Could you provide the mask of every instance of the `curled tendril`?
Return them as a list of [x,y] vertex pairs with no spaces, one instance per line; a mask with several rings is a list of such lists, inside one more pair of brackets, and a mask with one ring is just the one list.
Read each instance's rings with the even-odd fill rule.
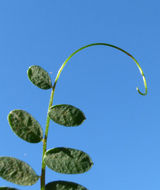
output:
[[55,89],[56,84],[61,73],[64,67],[71,58],[72,57],[77,53],[82,50],[89,47],[99,45],[107,46],[117,49],[126,54],[130,57],[132,58],[132,59],[136,64],[139,70],[142,77],[145,89],[145,92],[143,93],[140,91],[138,87],[136,88],[139,94],[143,95],[147,95],[147,85],[145,77],[142,69],[137,61],[131,54],[124,50],[116,46],[110,44],[104,43],[93,43],[88,45],[87,45],[80,48],[72,53],[64,62],[58,72],[56,77],[55,82],[53,86],[53,89]]

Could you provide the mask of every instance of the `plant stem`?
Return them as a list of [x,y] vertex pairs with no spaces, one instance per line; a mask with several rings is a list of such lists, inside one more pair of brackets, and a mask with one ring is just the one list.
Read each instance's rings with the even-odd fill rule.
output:
[[[48,114],[47,112],[46,126],[45,131],[45,135],[43,141],[43,146],[42,161],[41,176],[41,190],[45,190],[45,168],[46,166],[44,162],[43,158],[45,154],[47,146],[47,142],[49,127],[50,119],[48,115]],[[52,105],[53,104],[53,100],[55,88],[55,83],[52,89],[49,103],[48,110],[49,112],[49,109]]]

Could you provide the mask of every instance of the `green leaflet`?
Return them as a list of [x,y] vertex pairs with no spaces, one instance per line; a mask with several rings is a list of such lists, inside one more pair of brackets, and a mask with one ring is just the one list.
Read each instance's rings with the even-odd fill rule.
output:
[[9,113],[8,118],[9,123],[12,129],[16,134],[17,135],[24,140],[31,143],[37,143],[41,141],[43,137],[43,133],[42,129],[40,125],[30,114],[25,111],[21,110],[14,110]]
[[0,187],[0,190],[18,190],[18,189],[7,187]]
[[54,181],[52,182],[47,184],[45,188],[45,190],[87,190],[86,188],[76,183],[64,181]]
[[86,119],[85,116],[81,110],[71,105],[63,104],[59,105],[56,105],[51,107],[48,113],[48,114],[50,118],[51,119],[55,122],[61,125],[68,126],[66,127],[73,126],[77,126],[79,125]]
[[27,186],[35,184],[39,178],[39,176],[37,176],[34,170],[26,163],[22,161],[15,158],[9,157],[0,157],[0,177],[8,181],[19,185],[23,185]]
[[38,87],[42,89],[48,89],[52,88],[52,84],[51,79],[48,73],[49,72],[47,72],[42,68],[40,66],[34,65],[30,67],[29,68],[27,72],[29,78],[32,83]]
[[83,173],[87,171],[92,167],[93,163],[90,157],[85,153],[79,150],[69,148],[60,147],[58,148],[51,149],[46,152],[44,156],[44,161],[48,167],[56,172],[60,173],[69,174],[78,174]]

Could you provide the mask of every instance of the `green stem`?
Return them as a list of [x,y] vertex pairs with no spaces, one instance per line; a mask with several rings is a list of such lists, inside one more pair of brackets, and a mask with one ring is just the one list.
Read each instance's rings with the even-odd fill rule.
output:
[[[141,75],[142,75],[143,80],[145,89],[145,93],[142,93],[137,87],[137,91],[142,95],[147,95],[147,85],[145,77],[143,71],[140,66],[136,59],[130,54],[126,51],[116,46],[110,44],[104,43],[94,43],[87,45],[80,48],[72,53],[64,62],[60,68],[55,79],[55,81],[52,90],[49,103],[48,112],[53,103],[53,99],[56,85],[61,73],[64,68],[64,67],[67,63],[75,54],[84,49],[89,47],[99,45],[108,46],[116,49],[121,51],[122,52],[126,54],[133,59],[133,60],[136,64],[139,70]],[[44,156],[46,151],[47,145],[48,132],[49,128],[50,119],[47,113],[46,127],[45,130],[45,135],[43,141],[43,148],[42,163],[41,180],[41,190],[45,190],[45,168],[46,166],[43,159]]]
[[[42,162],[41,177],[41,190],[45,190],[45,169],[46,165],[45,165],[43,157],[44,157],[46,150],[47,146],[47,142],[49,127],[50,119],[48,115],[48,112],[47,114],[47,118],[46,122],[45,135],[43,141],[43,149],[42,158]],[[53,99],[54,95],[55,87],[53,86],[51,93],[49,104],[48,109],[49,112],[49,108],[52,106],[53,102]]]

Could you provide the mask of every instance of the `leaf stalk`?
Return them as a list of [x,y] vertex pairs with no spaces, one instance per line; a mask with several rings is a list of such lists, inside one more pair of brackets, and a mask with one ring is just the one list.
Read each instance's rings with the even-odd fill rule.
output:
[[[47,114],[46,125],[44,138],[43,139],[43,146],[42,161],[41,176],[41,190],[45,190],[45,169],[46,165],[43,158],[45,154],[47,147],[47,142],[49,127],[50,119],[48,115],[48,113]],[[54,85],[51,92],[50,99],[48,108],[48,112],[49,110],[53,103],[53,100],[55,89]]]

